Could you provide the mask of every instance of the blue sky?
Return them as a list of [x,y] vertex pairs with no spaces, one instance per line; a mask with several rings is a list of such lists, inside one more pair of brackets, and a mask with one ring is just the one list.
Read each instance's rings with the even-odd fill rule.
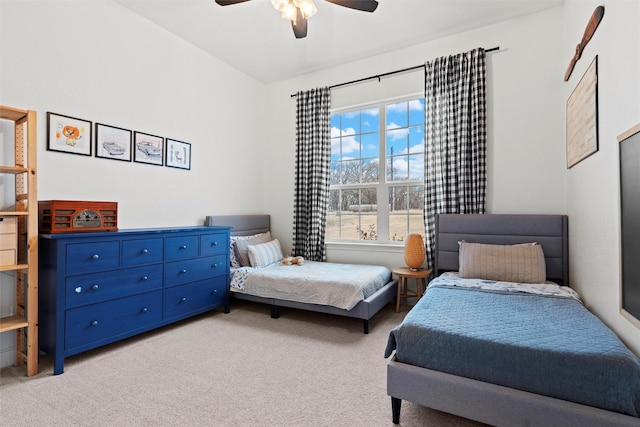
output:
[[[394,156],[393,162],[395,179],[406,179],[409,175],[416,179],[421,179],[424,173],[423,162],[424,127],[419,125],[424,125],[424,99],[420,99],[412,101],[389,104],[386,109],[386,118],[385,127],[387,131],[387,139],[386,154],[393,152]],[[377,107],[355,111],[332,115],[331,120],[332,154],[332,161],[347,160],[362,158],[378,161],[380,139],[378,132],[380,121]]]

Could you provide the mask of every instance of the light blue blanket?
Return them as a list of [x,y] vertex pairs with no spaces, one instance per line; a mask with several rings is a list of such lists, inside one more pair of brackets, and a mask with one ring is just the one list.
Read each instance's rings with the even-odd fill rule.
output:
[[439,286],[436,278],[422,298],[404,319],[403,323],[391,331],[384,357],[389,357],[395,349],[397,361],[404,363],[553,397],[638,417],[640,416],[640,361],[620,340],[614,333],[576,299],[557,296],[446,286]]

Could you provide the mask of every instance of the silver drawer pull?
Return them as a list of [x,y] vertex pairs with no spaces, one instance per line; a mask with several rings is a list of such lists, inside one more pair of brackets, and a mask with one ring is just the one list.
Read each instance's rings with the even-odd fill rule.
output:
[[187,298],[186,297],[182,297],[180,301],[182,304],[182,302],[186,302]]
[[212,266],[213,269],[216,269],[218,266],[217,262],[216,264],[215,262]]
[[183,249],[181,250],[187,249],[187,245],[182,245],[181,244],[180,249]]
[[98,321],[96,320],[95,320],[91,322],[91,326],[94,327],[98,325]]
[[148,275],[147,277],[146,275],[142,277],[142,281],[147,281],[148,279]]
[[218,244],[218,242],[214,241],[214,243],[213,241],[211,245],[213,246],[217,246]]
[[212,292],[212,294],[216,294],[217,293],[217,289],[214,289]]
[[98,254],[94,254],[92,257],[92,259],[96,260],[99,259],[99,255]]
[[75,292],[79,294],[82,292],[82,287],[79,286],[75,288]]
[[149,309],[145,307],[141,309],[142,314],[143,313],[146,313],[148,310]]
[[188,272],[186,271],[188,270],[184,269],[180,271],[180,274],[185,274]]
[[98,290],[99,286],[98,284],[95,284],[91,286],[91,289],[94,290]]
[[148,253],[148,249],[147,248],[143,248],[145,249],[142,249],[141,253],[146,254]]

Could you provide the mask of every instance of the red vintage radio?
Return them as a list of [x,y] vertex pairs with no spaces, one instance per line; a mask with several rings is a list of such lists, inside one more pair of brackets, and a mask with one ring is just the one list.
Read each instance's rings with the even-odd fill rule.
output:
[[117,202],[85,201],[53,200],[49,201],[39,201],[39,233],[50,234],[70,232],[105,231],[115,231],[118,229],[117,224]]

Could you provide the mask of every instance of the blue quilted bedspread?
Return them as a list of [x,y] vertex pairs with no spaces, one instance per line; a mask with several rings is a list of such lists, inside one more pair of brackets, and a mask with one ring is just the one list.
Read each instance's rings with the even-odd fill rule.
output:
[[596,407],[640,417],[640,361],[619,339],[615,334],[577,300],[563,297],[430,285],[424,296],[407,315],[402,324],[390,332],[385,357],[396,351],[396,358],[400,362]]

